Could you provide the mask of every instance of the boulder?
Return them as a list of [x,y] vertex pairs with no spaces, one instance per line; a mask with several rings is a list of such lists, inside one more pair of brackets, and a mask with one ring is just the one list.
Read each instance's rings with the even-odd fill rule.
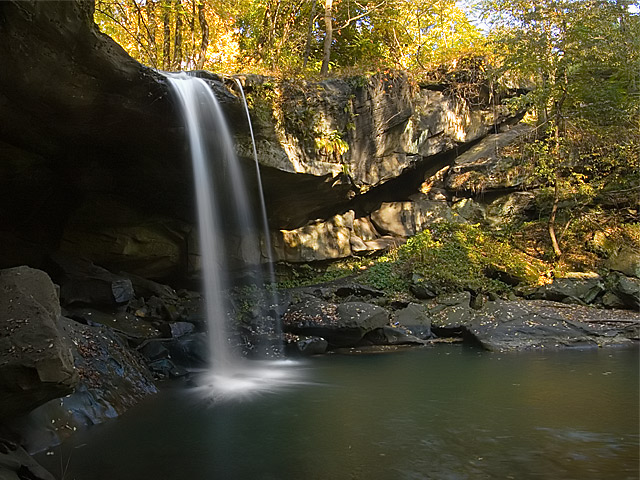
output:
[[632,277],[628,277],[620,273],[614,272],[609,275],[606,279],[609,292],[622,302],[625,308],[636,310],[640,309],[640,279]]
[[283,322],[285,331],[300,335],[321,337],[327,340],[331,346],[340,347],[356,345],[367,333],[388,324],[389,320],[389,313],[381,307],[362,302],[348,302],[340,304],[336,304],[313,298],[291,305],[283,317]]
[[0,271],[0,419],[9,418],[23,414],[48,401],[71,393],[78,382],[78,373],[74,365],[69,343],[65,340],[60,328],[60,305],[54,285],[46,273],[27,267],[18,267]]
[[640,250],[628,246],[624,246],[615,252],[607,261],[607,267],[612,270],[619,272],[627,276],[640,278]]
[[135,294],[131,280],[114,274],[103,268],[97,266],[85,259],[59,254],[51,256],[49,268],[55,281],[60,287],[60,299],[64,306],[75,304],[107,306],[111,307],[127,303],[134,298]]
[[20,435],[23,445],[31,452],[39,451],[59,443],[79,428],[102,423],[123,413],[144,398],[157,392],[152,376],[139,355],[129,349],[123,341],[108,327],[83,325],[62,316],[60,320],[61,329],[73,348],[73,359],[79,379],[79,383],[72,394],[47,402],[25,416],[9,422],[9,426]]
[[409,291],[418,299],[424,300],[433,298],[437,295],[434,288],[428,283],[422,275],[416,274],[414,273],[412,276],[410,285],[409,286]]
[[163,344],[169,353],[169,356],[177,366],[187,368],[201,368],[206,367],[209,363],[210,353],[208,337],[206,333],[198,332],[200,333],[192,333],[163,342]]
[[322,354],[326,352],[329,345],[327,341],[323,338],[319,337],[299,336],[295,336],[294,340],[287,343],[287,351],[291,354],[305,356],[309,356]]
[[431,331],[431,319],[427,309],[424,305],[413,303],[411,303],[405,307],[394,312],[392,320],[393,323],[407,328],[411,334],[422,340],[430,339],[433,335]]
[[431,319],[431,328],[434,333],[439,336],[450,337],[467,337],[469,326],[475,318],[475,311],[470,307],[471,299],[471,294],[467,291],[438,296],[427,305],[428,310],[428,314]]
[[452,205],[452,210],[460,216],[470,223],[479,223],[494,229],[501,229],[513,224],[527,220],[530,212],[533,209],[535,196],[532,192],[522,192],[518,191],[501,195],[494,199],[488,202],[483,202],[479,199],[465,198],[458,201]]
[[136,297],[140,297],[149,298],[154,296],[165,301],[177,301],[179,297],[176,291],[167,285],[161,284],[146,278],[127,272],[120,272],[118,275],[129,279],[133,286]]
[[404,237],[409,237],[423,230],[432,224],[445,221],[450,222],[465,222],[462,218],[455,214],[445,202],[429,200],[426,196],[418,196],[413,201],[397,202],[384,202],[379,209],[371,213],[371,221],[378,231],[395,236]]
[[178,338],[195,332],[195,325],[189,322],[171,322],[169,323],[165,323],[160,325],[160,330],[165,337],[174,338]]
[[276,259],[291,262],[306,262],[347,257],[351,255],[351,245],[350,240],[352,235],[354,212],[350,211],[342,215],[337,215],[327,221],[310,225],[294,230],[281,230],[272,241]]
[[531,349],[554,349],[579,346],[596,347],[615,345],[633,345],[640,322],[637,314],[622,310],[598,310],[588,307],[562,304],[541,300],[532,300],[505,301],[500,300],[489,303],[483,312],[478,312],[473,322],[467,327],[469,332],[484,348],[494,351],[526,350]]
[[533,299],[542,299],[567,303],[590,304],[594,302],[598,296],[602,294],[605,290],[603,282],[599,276],[592,278],[556,278],[552,283],[538,287],[529,297]]
[[90,307],[78,306],[80,307],[73,306],[66,309],[65,316],[83,324],[91,326],[106,326],[127,338],[138,342],[142,342],[146,339],[160,336],[160,331],[150,323],[132,314],[121,311],[113,310],[107,312]]
[[377,239],[381,236],[376,230],[370,219],[367,217],[362,217],[358,218],[355,218],[353,222],[353,229],[356,236],[357,236],[365,242]]

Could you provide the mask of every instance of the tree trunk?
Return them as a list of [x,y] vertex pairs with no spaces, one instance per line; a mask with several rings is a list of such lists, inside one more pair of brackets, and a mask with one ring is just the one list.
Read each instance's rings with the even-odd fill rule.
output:
[[320,74],[325,75],[328,73],[330,60],[332,39],[332,6],[333,0],[325,0],[325,12],[324,16],[325,28],[325,33],[323,53],[323,59]]
[[559,200],[559,178],[556,177],[555,181],[554,190],[554,195],[552,207],[548,223],[548,230],[555,256],[559,258],[562,254],[556,235],[555,230],[555,222],[558,208]]
[[548,224],[548,230],[553,249],[556,256],[560,257],[562,254],[555,232],[555,222],[558,209],[560,194],[560,174],[559,170],[561,161],[560,157],[561,153],[561,134],[564,133],[564,126],[561,112],[565,97],[563,96],[555,105],[555,119],[554,142],[554,159],[555,163],[554,194],[553,202]]
[[306,67],[311,51],[311,44],[313,36],[313,26],[316,14],[316,4],[318,3],[314,0],[312,2],[311,12],[309,18],[307,36],[304,53],[303,67]]
[[165,0],[163,7],[163,57],[162,64],[163,70],[169,70],[171,63],[171,40],[170,9],[169,0]]
[[180,0],[176,0],[176,11],[174,43],[174,47],[173,64],[175,70],[181,70],[182,56],[182,23],[181,4]]
[[155,6],[155,2],[148,1],[145,6],[148,22],[148,26],[149,36],[148,41],[150,53],[153,58],[152,64],[156,69],[158,65],[157,60],[159,56],[157,49],[156,36],[156,29]]
[[206,53],[208,48],[209,42],[209,28],[208,23],[206,19],[204,8],[204,4],[200,1],[198,4],[198,18],[202,33],[201,41],[200,50],[197,63],[197,69],[203,69],[206,59]]
[[196,45],[195,40],[195,30],[196,8],[196,4],[195,0],[194,0],[192,4],[192,9],[191,13],[188,18],[189,23],[190,37],[189,44],[187,50],[187,64],[189,69],[193,69],[195,66]]

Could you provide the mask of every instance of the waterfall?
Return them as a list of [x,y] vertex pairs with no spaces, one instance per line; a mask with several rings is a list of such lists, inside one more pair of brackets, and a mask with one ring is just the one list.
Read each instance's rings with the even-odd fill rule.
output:
[[[235,333],[229,324],[230,300],[230,257],[239,256],[243,261],[244,273],[250,275],[254,283],[262,286],[260,236],[255,222],[244,178],[222,110],[213,92],[204,80],[184,74],[167,74],[168,81],[175,93],[183,114],[192,164],[197,209],[203,286],[210,340],[211,368],[200,389],[208,396],[218,399],[232,397],[254,391],[269,390],[276,386],[290,383],[292,375],[273,368],[273,361],[268,366],[256,361],[247,361],[229,342]],[[267,225],[266,212],[258,168],[256,164],[263,228]],[[277,313],[272,330],[278,339],[277,355],[281,353],[281,337]],[[264,234],[266,250],[270,256],[268,229]],[[254,142],[254,160],[258,160]],[[270,260],[270,274],[274,273]]]
[[[252,150],[258,182],[262,231],[264,240],[268,272],[268,279],[273,288],[271,291],[271,303],[273,307],[273,312],[276,317],[275,326],[275,335],[280,338],[282,337],[281,324],[277,310],[278,301],[277,292],[275,288],[276,280],[269,227],[265,199],[263,189],[260,169],[254,132],[247,101],[241,81],[237,78],[234,79],[239,89],[243,103],[248,125],[252,143]],[[282,354],[282,344],[278,344],[279,354]]]

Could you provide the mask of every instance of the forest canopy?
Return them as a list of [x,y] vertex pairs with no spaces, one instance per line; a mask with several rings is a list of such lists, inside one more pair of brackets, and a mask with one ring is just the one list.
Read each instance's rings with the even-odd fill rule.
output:
[[267,73],[318,72],[322,70],[352,68],[366,71],[386,67],[415,70],[471,53],[484,52],[485,40],[480,30],[472,24],[462,8],[453,0],[379,0],[369,1],[335,0],[96,0],[95,19],[102,31],[110,35],[141,63],[163,70],[183,70],[202,69],[230,73],[246,72]]

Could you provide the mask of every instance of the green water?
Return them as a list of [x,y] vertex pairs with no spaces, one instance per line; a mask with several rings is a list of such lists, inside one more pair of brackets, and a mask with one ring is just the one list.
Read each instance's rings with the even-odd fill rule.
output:
[[39,458],[56,476],[65,469],[65,480],[347,479],[352,480],[421,479],[639,479],[638,349],[603,349],[499,355],[460,346],[441,346],[382,355],[318,357],[296,367],[303,370],[305,383],[247,400],[208,405],[186,389],[171,388],[118,419],[75,436],[72,441]]

